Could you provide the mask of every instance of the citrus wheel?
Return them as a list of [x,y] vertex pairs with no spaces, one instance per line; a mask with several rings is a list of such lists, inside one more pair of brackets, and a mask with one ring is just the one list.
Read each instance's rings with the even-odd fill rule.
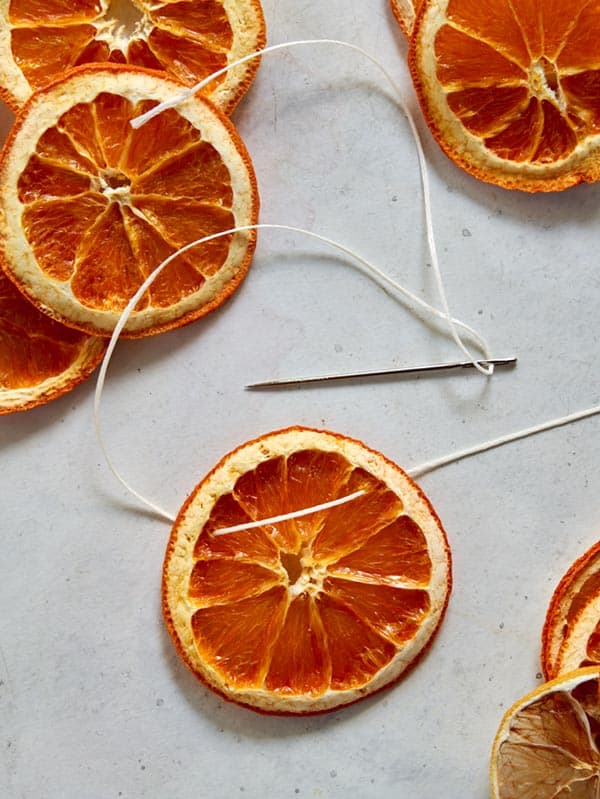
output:
[[490,778],[492,799],[596,799],[600,794],[600,753],[598,746],[600,730],[599,668],[586,668],[568,674],[544,684],[514,704],[505,715],[496,734],[491,757]]
[[409,60],[412,76],[428,126],[446,154],[459,166],[481,179],[505,187],[533,192],[561,190],[585,181],[596,181],[600,174],[600,38],[595,34],[600,24],[600,3],[595,0],[573,0],[558,3],[554,0],[518,3],[503,0],[491,5],[472,0],[426,0],[417,18],[410,43]]
[[[34,91],[44,86],[70,68],[87,63],[116,62],[160,70],[188,85],[192,85],[241,58],[265,46],[265,24],[259,0],[132,0],[0,0],[0,95],[15,109],[24,103]],[[253,59],[235,67],[206,87],[205,93],[223,110],[229,114],[246,91],[258,68],[258,59]]]
[[[200,679],[225,698],[259,711],[283,714],[306,714],[326,711],[355,701],[397,680],[427,648],[444,615],[451,585],[450,551],[440,521],[420,489],[399,467],[358,441],[333,433],[296,427],[261,436],[229,453],[194,490],[176,519],[167,549],[163,571],[163,607],[166,623],[181,658]],[[218,529],[305,509],[361,491],[362,495],[346,503],[289,520],[218,535]]]
[[99,363],[106,349],[106,339],[89,336],[64,326],[48,318],[26,300],[4,274],[0,272],[0,414],[6,414],[35,407],[58,397],[75,387],[88,376]]
[[[109,65],[80,67],[34,95],[18,115],[0,158],[0,238],[4,271],[40,309],[62,322],[94,335],[108,335],[139,285],[163,260],[188,242],[235,227],[257,223],[258,194],[252,166],[244,145],[230,121],[204,98],[192,98],[134,130],[129,120],[179,92],[181,84],[146,70]],[[128,337],[147,335],[187,323],[217,307],[237,287],[249,268],[256,237],[253,230],[220,237],[180,255],[162,272],[137,305],[123,332]]]
[[[552,679],[565,669],[559,665],[561,649],[566,638],[570,638],[573,627],[581,613],[600,592],[600,542],[599,541],[574,562],[559,582],[553,594],[547,611],[542,634],[542,669],[546,679]],[[596,654],[597,660],[589,659],[600,664],[600,650]],[[594,649],[593,637],[590,643]],[[588,637],[592,633],[588,630]]]

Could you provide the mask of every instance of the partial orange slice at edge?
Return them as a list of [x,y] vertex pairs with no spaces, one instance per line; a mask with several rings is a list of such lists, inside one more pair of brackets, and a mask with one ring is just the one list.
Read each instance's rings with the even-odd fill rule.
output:
[[534,192],[561,190],[585,181],[592,182],[600,177],[600,39],[594,34],[600,24],[600,4],[586,0],[558,3],[549,0],[533,3],[496,3],[492,14],[487,4],[464,0],[428,0],[418,14],[410,43],[409,64],[426,122],[442,149],[454,162],[478,178],[504,187]]
[[0,271],[0,415],[31,409],[55,399],[74,388],[90,374],[99,363],[106,349],[106,341],[68,328],[44,315],[25,299],[4,274]]
[[524,796],[546,799],[569,796],[593,799],[600,793],[600,752],[598,748],[600,729],[599,668],[593,667],[571,672],[542,685],[515,703],[506,713],[496,734],[492,751],[490,769],[491,799],[513,799]]
[[[567,668],[567,670],[583,665],[585,660],[592,661],[593,656],[586,651],[595,627],[600,620],[600,614],[596,620],[589,613],[590,604],[600,592],[600,542],[597,542],[573,563],[561,579],[553,593],[546,615],[542,635],[541,666],[546,679],[552,679]],[[564,659],[563,647],[569,638],[569,648],[572,652],[577,640],[582,656],[579,662],[573,665],[572,654],[568,655],[569,667],[560,662]],[[587,634],[582,624],[588,624]],[[584,621],[581,615],[587,610]]]
[[[44,4],[36,0],[0,0],[0,95],[15,110],[30,97],[32,92],[42,88],[73,67],[90,63],[122,63],[162,71],[187,85],[193,85],[229,64],[265,46],[265,24],[260,0],[187,0],[156,2],[137,0],[110,3],[105,0],[64,0]],[[224,111],[229,114],[248,88],[258,68],[258,58],[232,68],[205,88],[204,93]]]

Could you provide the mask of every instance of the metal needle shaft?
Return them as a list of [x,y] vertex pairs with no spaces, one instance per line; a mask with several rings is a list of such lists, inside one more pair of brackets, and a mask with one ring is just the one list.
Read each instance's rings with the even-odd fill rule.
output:
[[[286,387],[310,383],[322,383],[346,380],[407,374],[415,374],[438,371],[473,368],[474,364],[470,360],[461,362],[454,362],[402,367],[378,370],[339,374],[328,374],[316,376],[277,379],[250,384],[244,387],[250,390]],[[517,363],[517,357],[510,357],[506,358],[483,359],[479,362],[484,365],[505,366],[511,366]]]

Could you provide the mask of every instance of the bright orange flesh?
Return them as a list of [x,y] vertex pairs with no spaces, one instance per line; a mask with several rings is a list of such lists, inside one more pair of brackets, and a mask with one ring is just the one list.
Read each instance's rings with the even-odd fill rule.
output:
[[[0,271],[0,414],[27,409],[54,399],[72,388],[88,376],[98,363],[105,349],[103,342],[66,327],[44,315],[23,297],[8,279]],[[77,361],[81,361],[72,374],[67,374]]]
[[531,694],[518,702],[507,712],[496,737],[491,761],[491,787],[492,799],[554,799],[571,797],[575,799],[596,799],[600,792],[600,752],[598,748],[599,687],[597,669],[582,669],[543,685]]
[[[600,24],[600,0],[530,0],[518,3],[504,0],[494,3],[493,9],[477,0],[443,0],[443,22],[431,23],[438,4],[426,3],[416,22],[412,45],[411,68],[426,116],[438,141],[450,157],[479,177],[504,185],[533,191],[558,189],[597,177],[586,152],[600,131],[600,41],[596,34]],[[424,75],[425,51],[432,45],[432,75]],[[529,174],[519,176],[518,164],[536,168]],[[544,168],[559,165],[556,170],[545,173]],[[506,170],[495,158],[508,162]],[[463,135],[455,122],[463,126]],[[438,85],[434,93],[432,80]]]
[[[46,86],[52,78],[73,67],[89,63],[112,62],[164,71],[184,83],[192,85],[227,65],[232,49],[236,48],[234,25],[240,26],[241,36],[249,36],[248,45],[243,52],[235,52],[237,57],[264,45],[264,25],[261,8],[257,0],[235,9],[232,20],[223,0],[169,0],[155,3],[144,0],[119,0],[109,3],[98,0],[64,0],[48,3],[37,0],[4,0],[10,32],[10,55],[33,91]],[[243,78],[227,97],[225,110],[231,111],[254,75],[258,64],[251,62],[244,69]],[[204,92],[211,95],[225,77],[220,76]],[[15,88],[7,81],[6,89],[9,95]],[[257,28],[256,34],[250,38],[247,30]]]
[[[261,594],[282,583],[280,569],[272,557],[271,540],[278,546],[280,564],[288,558],[305,560],[304,568],[317,570],[326,561],[321,590],[316,600],[304,593],[288,604],[282,594],[278,602],[256,603],[255,622],[265,628],[272,624],[271,640],[265,641],[257,673],[270,690],[319,691],[364,679],[365,663],[381,668],[396,652],[396,645],[414,634],[419,613],[427,610],[427,592],[386,586],[377,566],[383,548],[389,555],[402,548],[402,559],[395,570],[400,578],[413,571],[426,585],[430,570],[422,535],[414,523],[403,519],[398,498],[371,481],[370,493],[350,503],[312,516],[278,524],[274,531],[255,532],[244,548],[244,561],[234,551],[228,556],[221,550],[228,536],[216,537],[219,554],[208,549],[209,540],[203,531],[195,547],[199,558],[190,577],[189,597],[203,606],[193,617],[197,643],[208,663],[233,662],[238,639],[230,634],[229,613],[235,621],[240,600]],[[314,451],[301,451],[286,459],[282,457],[269,460],[239,478],[232,494],[224,502],[229,502],[228,515],[217,509],[218,524],[223,526],[241,518],[265,518],[290,511],[293,506],[306,507],[351,493],[369,479],[337,455],[328,456]],[[234,685],[247,685],[247,674],[228,669],[226,679]],[[219,625],[204,633],[207,618],[214,612],[218,613]],[[396,533],[387,549],[385,539],[392,526],[386,523],[394,518]],[[294,489],[303,473],[310,477],[302,486],[297,500]],[[397,535],[404,527],[410,527],[410,540]],[[297,679],[297,688],[287,684]],[[211,516],[208,529],[215,526]]]
[[[327,692],[362,688],[412,641],[431,612],[432,556],[420,525],[408,515],[400,497],[372,475],[354,465],[342,454],[309,448],[269,458],[237,477],[232,487],[215,502],[196,539],[182,602],[191,608],[191,625],[196,651],[208,671],[216,671],[230,692],[252,689],[281,696],[319,698]],[[367,493],[351,502],[302,517],[246,531],[215,535],[217,529],[313,506],[349,494],[362,487]],[[172,609],[165,603],[166,620],[177,644],[179,635],[173,630]],[[169,547],[165,563],[166,570],[175,551]]]
[[[142,282],[160,261],[188,242],[233,225],[233,216],[227,205],[231,203],[230,176],[212,145],[197,140],[199,133],[174,110],[164,112],[157,123],[133,131],[128,121],[153,105],[145,102],[134,104],[115,95],[101,94],[93,103],[73,108],[46,134],[19,179],[19,199],[25,204],[23,226],[36,258],[48,276],[70,281],[75,295],[84,306],[122,310]],[[152,286],[143,302],[168,306],[203,285],[205,273],[216,271],[227,255],[229,238],[225,237],[208,246],[181,256],[163,272],[158,283]],[[106,187],[118,198],[119,187],[127,187],[131,197],[130,208],[110,199]],[[175,141],[165,138],[165,129],[179,128]],[[153,148],[154,159],[141,160]],[[51,152],[46,145],[47,139],[54,139]],[[140,210],[149,223],[134,215]],[[81,149],[78,154],[71,142],[75,140]]]

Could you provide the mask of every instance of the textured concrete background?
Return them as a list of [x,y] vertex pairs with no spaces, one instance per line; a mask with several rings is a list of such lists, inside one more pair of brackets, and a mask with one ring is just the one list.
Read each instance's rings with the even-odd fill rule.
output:
[[[539,682],[539,636],[551,591],[567,566],[599,537],[599,417],[522,441],[435,471],[420,481],[447,529],[454,556],[455,586],[445,624],[426,659],[399,686],[353,708],[311,719],[265,718],[224,702],[200,685],[179,661],[161,622],[159,583],[168,525],[149,514],[114,481],[103,460],[92,427],[93,378],[70,395],[29,413],[0,419],[2,451],[0,593],[0,794],[11,799],[261,797],[469,797],[485,799],[490,745],[504,709]],[[208,319],[156,339],[118,344],[102,409],[107,445],[117,466],[136,488],[176,512],[186,495],[224,453],[258,434],[296,423],[328,428],[362,439],[406,468],[468,445],[599,403],[598,320],[600,285],[597,263],[600,186],[584,186],[556,196],[526,196],[479,183],[449,163],[424,129],[407,78],[406,45],[385,2],[264,0],[271,44],[298,38],[328,37],[348,40],[377,55],[403,86],[419,122],[431,171],[433,205],[441,263],[452,312],[488,336],[495,355],[519,355],[519,367],[487,379],[468,373],[271,393],[246,393],[242,385],[254,379],[452,359],[457,349],[441,331],[432,329],[332,251],[291,234],[264,232],[249,276],[234,297]],[[263,222],[305,226],[354,248],[431,302],[438,303],[426,247],[418,170],[408,125],[376,69],[356,53],[321,46],[266,56],[252,90],[233,116],[254,159],[261,190]]]

